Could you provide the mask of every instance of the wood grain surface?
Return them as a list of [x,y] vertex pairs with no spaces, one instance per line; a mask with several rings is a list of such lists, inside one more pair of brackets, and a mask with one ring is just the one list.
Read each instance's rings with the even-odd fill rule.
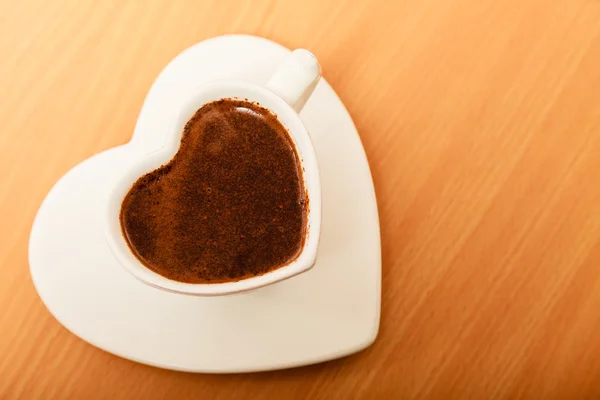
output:
[[[378,0],[242,1],[0,0],[0,399],[189,399],[463,399],[600,399],[600,0]],[[137,364],[100,351],[69,333],[48,313],[35,292],[28,272],[27,247],[31,224],[42,199],[55,182],[74,165],[96,153],[128,141],[146,93],[159,72],[179,52],[200,40],[226,33],[250,33],[273,39],[289,47],[308,47],[319,57],[325,76],[346,104],[361,135],[373,172],[380,213],[383,253],[382,319],[379,337],[372,347],[356,355],[315,366],[275,372],[225,376],[178,373]]]

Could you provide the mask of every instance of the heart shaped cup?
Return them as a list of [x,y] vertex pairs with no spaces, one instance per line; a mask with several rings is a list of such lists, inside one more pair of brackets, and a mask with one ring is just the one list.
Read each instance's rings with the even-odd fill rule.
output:
[[[176,293],[201,296],[215,296],[244,292],[278,282],[306,271],[313,267],[316,261],[321,222],[321,192],[319,171],[313,144],[303,123],[298,114],[312,93],[321,76],[320,67],[315,56],[307,50],[297,49],[289,55],[267,83],[265,87],[241,81],[218,81],[202,85],[194,96],[186,101],[179,114],[174,120],[170,134],[161,148],[136,160],[128,170],[124,170],[122,177],[118,180],[109,196],[105,224],[105,233],[111,251],[122,266],[137,279],[146,284],[159,289]],[[233,98],[244,99],[257,103],[273,112],[288,131],[298,153],[303,171],[304,186],[308,194],[309,206],[305,244],[299,256],[290,263],[266,274],[232,282],[209,284],[192,284],[171,280],[156,273],[144,266],[131,251],[122,232],[119,218],[122,201],[137,179],[170,161],[178,151],[182,133],[185,125],[195,112],[204,105],[223,98]]]

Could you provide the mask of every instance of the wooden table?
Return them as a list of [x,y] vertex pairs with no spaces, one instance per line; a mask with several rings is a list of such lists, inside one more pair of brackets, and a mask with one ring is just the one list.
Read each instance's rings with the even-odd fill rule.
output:
[[[600,2],[596,0],[546,0],[246,1],[16,1],[0,0],[0,239],[0,398],[223,399],[265,398],[320,399],[463,398],[486,399],[544,398],[593,399],[600,398]],[[56,180],[78,162],[129,139],[146,92],[161,69],[179,52],[202,39],[233,32],[261,35],[291,47],[308,47],[319,57],[325,76],[346,104],[357,125],[372,167],[380,211],[383,253],[382,319],[379,337],[372,347],[354,356],[324,364],[278,372],[225,376],[198,375],[173,372],[136,364],[100,351],[69,333],[47,311],[36,294],[28,273],[27,246],[30,227],[41,201]]]

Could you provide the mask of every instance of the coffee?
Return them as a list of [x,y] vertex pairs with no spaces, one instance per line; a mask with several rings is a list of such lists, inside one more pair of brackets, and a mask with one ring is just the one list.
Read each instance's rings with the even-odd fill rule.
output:
[[254,103],[233,99],[222,99],[201,107],[185,125],[178,152],[171,161],[137,180],[122,201],[120,216],[121,228],[131,251],[146,267],[169,279],[189,283],[215,283],[239,280],[264,274],[292,262],[300,253],[304,245],[307,227],[308,200],[303,182],[302,169],[293,143],[286,129],[270,111]]

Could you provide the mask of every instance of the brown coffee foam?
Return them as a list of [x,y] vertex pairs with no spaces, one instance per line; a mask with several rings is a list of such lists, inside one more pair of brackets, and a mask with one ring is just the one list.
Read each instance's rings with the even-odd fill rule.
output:
[[122,204],[120,219],[124,235],[132,251],[141,262],[152,270],[170,279],[191,283],[211,283],[233,281],[264,274],[289,263],[297,257],[304,246],[307,221],[308,204],[299,159],[287,130],[271,112],[256,104],[239,100],[224,99],[202,106],[185,125],[179,150],[170,162],[138,179],[127,194]]

